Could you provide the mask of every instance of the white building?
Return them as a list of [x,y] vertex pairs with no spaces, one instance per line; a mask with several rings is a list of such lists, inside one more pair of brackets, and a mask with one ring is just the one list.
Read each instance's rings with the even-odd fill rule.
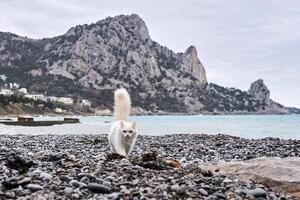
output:
[[61,108],[55,108],[55,112],[58,113],[63,113],[65,111]]
[[58,99],[58,97],[53,96],[49,96],[48,95],[47,100],[51,102],[56,102]]
[[1,89],[0,93],[1,95],[10,96],[14,94],[15,93],[11,90],[9,89]]
[[11,89],[18,89],[20,86],[20,84],[14,83],[9,83],[10,90]]
[[24,96],[27,98],[28,98],[32,99],[36,101],[37,100],[41,100],[46,102],[47,100],[47,98],[42,94],[28,94]]
[[20,91],[19,92],[24,94],[28,94],[28,92],[26,88],[22,88],[18,90]]
[[57,102],[64,103],[62,104],[68,105],[72,105],[74,102],[72,98],[66,97],[58,97],[57,100]]
[[83,107],[91,107],[91,102],[89,100],[83,99],[82,100],[78,100],[79,105]]

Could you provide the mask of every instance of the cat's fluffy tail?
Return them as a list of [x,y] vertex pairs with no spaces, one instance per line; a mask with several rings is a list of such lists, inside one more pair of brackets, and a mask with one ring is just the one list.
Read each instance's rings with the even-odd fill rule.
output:
[[127,121],[130,113],[131,104],[131,100],[129,95],[125,88],[121,88],[123,89],[117,89],[114,94],[114,121],[121,120]]

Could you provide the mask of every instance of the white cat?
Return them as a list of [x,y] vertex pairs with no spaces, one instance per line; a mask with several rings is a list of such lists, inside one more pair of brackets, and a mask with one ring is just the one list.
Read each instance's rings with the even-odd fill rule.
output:
[[132,149],[138,134],[137,130],[137,126],[136,122],[131,123],[127,121],[130,113],[131,103],[130,97],[126,89],[117,89],[114,94],[114,120],[115,120],[112,125],[108,136],[108,140],[110,145],[113,152],[123,156],[127,157]]

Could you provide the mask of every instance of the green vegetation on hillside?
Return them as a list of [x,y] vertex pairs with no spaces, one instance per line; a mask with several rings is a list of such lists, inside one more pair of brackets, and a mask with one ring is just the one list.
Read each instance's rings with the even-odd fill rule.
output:
[[12,114],[17,114],[15,115],[22,114],[29,114],[27,113],[41,114],[45,113],[50,112],[55,108],[54,104],[50,102],[46,102],[39,100],[35,100],[27,98],[21,95],[16,95],[8,96],[0,95],[0,113],[1,115]]

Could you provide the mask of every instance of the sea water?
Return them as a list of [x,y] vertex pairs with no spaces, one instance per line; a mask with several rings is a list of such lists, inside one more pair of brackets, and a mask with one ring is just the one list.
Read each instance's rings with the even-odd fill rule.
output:
[[[186,116],[180,115],[182,116],[131,116],[129,121],[135,121],[138,123],[139,133],[142,135],[154,135],[156,136],[170,134],[217,134],[219,133],[226,134],[248,138],[253,138],[276,137],[288,139],[300,139],[300,115],[200,115]],[[0,134],[107,134],[109,130],[112,119],[112,117],[104,116],[73,116],[79,118],[81,123],[77,124],[67,124],[44,127],[33,127],[11,126],[0,124]],[[63,120],[63,117],[35,117],[35,120]]]

